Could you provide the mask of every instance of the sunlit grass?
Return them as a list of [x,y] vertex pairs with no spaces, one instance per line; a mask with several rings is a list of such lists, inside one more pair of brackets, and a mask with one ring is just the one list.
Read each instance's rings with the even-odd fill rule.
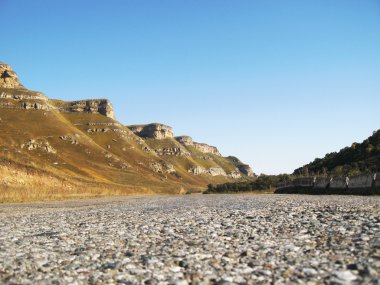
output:
[[70,182],[42,173],[33,173],[20,169],[15,169],[5,166],[0,166],[0,203],[30,202],[37,201],[48,201],[57,200],[95,198],[102,197],[149,194],[153,194],[153,192],[143,187],[137,187],[123,186],[108,184],[92,184],[81,182]]

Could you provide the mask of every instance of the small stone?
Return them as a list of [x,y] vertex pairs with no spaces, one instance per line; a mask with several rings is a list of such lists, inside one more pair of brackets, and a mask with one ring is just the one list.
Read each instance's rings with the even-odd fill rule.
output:
[[315,269],[311,268],[304,268],[302,271],[306,276],[311,277],[318,274],[318,273]]
[[343,285],[348,285],[352,284],[353,281],[357,279],[357,278],[352,272],[348,271],[339,271],[341,272],[337,272],[333,273],[333,278],[330,283],[330,284]]

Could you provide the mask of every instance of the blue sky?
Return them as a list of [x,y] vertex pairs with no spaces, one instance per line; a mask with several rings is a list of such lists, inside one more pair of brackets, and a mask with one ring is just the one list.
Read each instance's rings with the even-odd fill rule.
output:
[[108,1],[84,0],[0,0],[0,23],[2,27],[0,50],[0,60],[12,65],[26,87],[44,92],[51,98],[70,100],[85,98],[109,98],[114,104],[117,119],[126,124],[161,122],[173,127],[177,135],[190,135],[197,141],[216,145],[224,155],[235,155],[251,165],[256,173],[272,174],[290,172],[317,157],[364,139],[380,126],[380,1],[321,0],[309,1],[169,0],[112,0]]

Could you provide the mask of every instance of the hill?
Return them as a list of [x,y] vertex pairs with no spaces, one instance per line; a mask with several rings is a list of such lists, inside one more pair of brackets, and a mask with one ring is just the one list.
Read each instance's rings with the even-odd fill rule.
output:
[[0,201],[13,201],[75,198],[93,196],[133,194],[180,193],[203,190],[209,183],[222,183],[248,179],[254,175],[250,167],[231,157],[223,157],[215,146],[194,142],[190,136],[175,137],[172,128],[159,123],[126,126],[116,120],[111,102],[106,99],[89,99],[68,102],[50,99],[42,93],[26,89],[19,81],[17,75],[8,64],[0,63]]
[[337,152],[326,154],[324,158],[317,158],[312,162],[302,167],[295,170],[293,174],[300,175],[317,175],[330,174],[338,176],[351,176],[366,172],[376,172],[380,170],[380,130],[377,130],[367,139],[360,143],[353,143],[350,147],[346,147]]

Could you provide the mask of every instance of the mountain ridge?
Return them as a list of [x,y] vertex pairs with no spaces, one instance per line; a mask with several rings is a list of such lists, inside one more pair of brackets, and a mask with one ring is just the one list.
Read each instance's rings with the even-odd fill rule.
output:
[[[199,191],[210,183],[220,183],[240,179],[251,179],[255,175],[250,167],[240,162],[236,163],[222,156],[217,148],[208,144],[193,142],[192,137],[175,137],[173,128],[159,123],[140,125],[124,125],[116,120],[110,99],[91,99],[68,101],[51,99],[41,92],[28,90],[20,83],[17,75],[8,64],[0,63],[0,131],[0,159],[15,163],[53,174],[69,182],[92,186],[98,182],[108,184],[115,188],[134,187],[137,193],[150,189],[155,193],[180,193],[188,191]],[[8,188],[21,188],[20,180],[6,183]]]
[[331,174],[339,176],[351,176],[360,174],[364,172],[376,172],[380,170],[380,130],[376,130],[366,139],[359,143],[355,142],[337,152],[333,152],[326,154],[324,158],[317,158],[313,161],[295,170],[293,174],[300,175],[312,175]]

